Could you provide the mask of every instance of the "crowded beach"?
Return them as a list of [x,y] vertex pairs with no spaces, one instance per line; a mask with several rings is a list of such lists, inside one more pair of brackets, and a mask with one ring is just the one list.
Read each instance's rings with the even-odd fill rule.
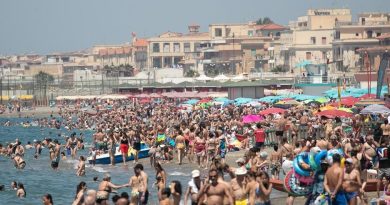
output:
[[[41,155],[48,155],[53,172],[59,169],[67,158],[78,160],[73,177],[80,177],[81,182],[74,185],[76,192],[65,197],[74,197],[73,205],[140,204],[194,204],[225,205],[235,204],[264,205],[274,204],[271,193],[277,191],[288,193],[284,204],[390,204],[390,161],[388,154],[390,127],[390,111],[385,101],[375,99],[375,95],[354,89],[346,89],[342,91],[330,90],[324,96],[313,96],[287,92],[282,95],[271,95],[260,99],[242,98],[231,100],[224,97],[189,95],[174,96],[155,94],[141,94],[137,96],[114,95],[110,96],[83,96],[63,97],[57,98],[57,110],[48,116],[34,116],[19,123],[10,120],[3,123],[3,127],[40,127],[54,130],[67,129],[71,134],[44,138],[26,142],[21,138],[5,144],[0,144],[0,156],[12,161],[16,170],[24,170],[30,162],[26,158],[27,150],[34,150],[34,160],[40,160]],[[97,190],[88,188],[89,178],[87,166],[103,165],[127,167],[132,176],[126,184],[114,184],[110,179],[119,177],[105,172],[103,177],[94,176],[92,181],[100,183]],[[168,180],[164,167],[172,165],[177,166],[190,165],[193,169],[187,181]],[[15,190],[15,197],[28,198],[28,187],[23,186],[23,178],[11,181],[2,178],[0,190]],[[57,204],[48,189],[46,194],[42,196],[42,203],[46,205]],[[148,176],[144,169],[155,169],[155,176]],[[83,134],[87,131],[93,132],[92,139],[87,139]],[[79,150],[87,150],[88,155],[80,155]],[[151,202],[151,195],[158,201]],[[151,180],[154,186],[148,185]],[[87,146],[86,141],[92,141]]]

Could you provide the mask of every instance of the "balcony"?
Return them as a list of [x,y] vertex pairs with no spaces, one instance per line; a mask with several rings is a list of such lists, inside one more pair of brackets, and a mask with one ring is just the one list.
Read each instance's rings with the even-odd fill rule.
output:
[[378,22],[366,22],[363,24],[360,22],[337,22],[336,24],[336,28],[345,27],[377,27],[390,26],[390,22],[389,21],[385,22],[386,21],[382,21]]

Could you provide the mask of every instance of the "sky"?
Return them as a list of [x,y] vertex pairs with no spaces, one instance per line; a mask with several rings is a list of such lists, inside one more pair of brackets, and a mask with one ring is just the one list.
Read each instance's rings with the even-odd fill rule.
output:
[[258,18],[268,16],[275,22],[286,26],[289,21],[306,14],[307,9],[328,8],[351,8],[354,17],[360,12],[390,12],[390,0],[249,0],[0,0],[0,55],[27,54],[46,54],[54,52],[81,51],[94,45],[119,44],[131,41],[131,33],[135,32],[138,38],[156,36],[166,31],[187,32],[187,25],[195,23],[201,26],[200,30],[206,32],[210,23],[244,23],[250,21],[256,21]]

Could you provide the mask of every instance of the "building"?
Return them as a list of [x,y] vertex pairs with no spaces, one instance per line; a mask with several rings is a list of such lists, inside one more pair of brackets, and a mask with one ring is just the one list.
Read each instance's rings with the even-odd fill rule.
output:
[[[382,34],[389,33],[390,31],[390,14],[386,13],[364,13],[358,15],[358,22],[337,22],[335,30],[335,38],[333,42],[333,54],[334,52],[333,60],[338,71],[348,71],[352,70],[356,71],[363,70],[362,63],[363,56],[357,51],[361,49],[374,47],[379,45]],[[376,70],[379,66],[378,61],[373,60],[372,64]]]
[[148,41],[145,39],[140,39],[136,38],[135,33],[133,36],[133,55],[134,59],[133,60],[135,68],[139,70],[140,71],[144,70],[147,66],[148,52],[147,46],[148,48]]
[[352,22],[352,17],[349,9],[309,9],[306,16],[299,17],[296,21],[290,22],[289,26],[292,31],[292,43],[289,47],[289,63],[291,66],[295,66],[303,62],[307,62],[311,64],[327,64],[332,57],[332,44],[334,37],[334,30],[338,22]]
[[111,66],[130,65],[134,66],[132,46],[130,45],[97,45],[92,48],[92,53],[94,57],[94,61],[103,67],[106,66]]
[[162,34],[156,37],[149,38],[147,39],[148,45],[148,67],[153,68],[176,68],[181,67],[185,65],[188,67],[192,67],[196,66],[196,61],[200,56],[200,45],[209,42],[210,39],[208,33],[199,33],[199,25],[189,25],[189,33],[185,34],[174,32],[169,31]]

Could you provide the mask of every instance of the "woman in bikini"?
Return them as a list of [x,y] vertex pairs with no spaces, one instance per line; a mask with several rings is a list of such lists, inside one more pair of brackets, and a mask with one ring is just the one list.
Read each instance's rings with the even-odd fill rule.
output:
[[166,174],[165,170],[164,170],[159,162],[156,162],[154,168],[155,166],[156,174],[156,179],[159,178],[161,178],[161,182],[162,182],[164,186],[162,187],[166,187]]
[[199,136],[195,138],[194,144],[194,148],[195,154],[197,158],[197,161],[199,168],[203,168],[204,166],[205,151],[206,145],[206,141],[204,140],[201,132],[199,132],[198,135]]

